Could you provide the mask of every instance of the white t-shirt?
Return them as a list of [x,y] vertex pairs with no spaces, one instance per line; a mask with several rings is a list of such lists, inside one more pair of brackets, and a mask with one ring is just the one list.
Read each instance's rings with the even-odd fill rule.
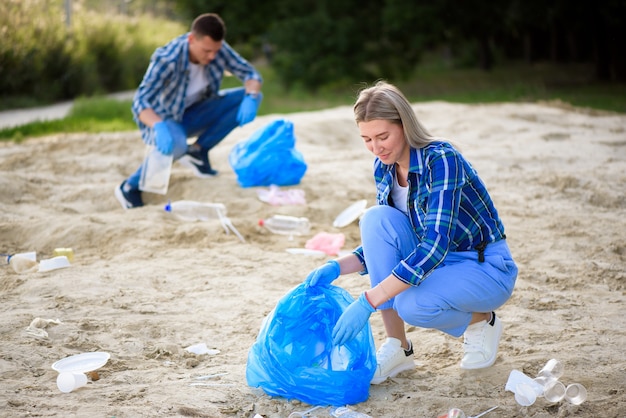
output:
[[205,76],[204,65],[196,64],[189,62],[189,82],[186,90],[185,105],[186,109],[201,99],[208,85],[208,81]]
[[397,179],[397,170],[394,174],[394,183],[391,192],[391,196],[394,203],[394,207],[400,210],[406,215],[408,215],[407,203],[409,186],[400,186]]

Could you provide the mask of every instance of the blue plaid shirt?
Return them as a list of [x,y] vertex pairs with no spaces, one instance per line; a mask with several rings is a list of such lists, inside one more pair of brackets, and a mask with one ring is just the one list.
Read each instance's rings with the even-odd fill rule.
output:
[[[187,86],[189,82],[189,46],[187,33],[176,38],[154,52],[151,58],[150,64],[135,95],[132,107],[133,116],[141,131],[144,142],[149,143],[154,140],[151,129],[139,120],[139,115],[144,109],[151,108],[163,119],[171,119],[178,122],[182,121],[185,108],[185,99]],[[218,94],[224,73],[228,71],[244,82],[250,79],[262,80],[260,75],[253,66],[223,41],[222,46],[215,58],[205,68],[206,77],[209,83],[208,87],[211,94]]]
[[[395,171],[395,165],[385,165],[377,157],[374,163],[374,177],[377,188],[377,204],[394,206],[406,204],[412,227],[420,243],[412,252],[393,269],[392,274],[402,281],[410,285],[419,285],[443,260],[449,251],[473,251],[478,244],[495,242],[504,238],[504,227],[484,184],[468,161],[451,145],[445,142],[434,142],[420,149],[411,148],[409,175],[408,176],[409,187],[408,202],[391,202],[391,193]],[[368,273],[361,246],[354,251],[365,268],[363,274]]]

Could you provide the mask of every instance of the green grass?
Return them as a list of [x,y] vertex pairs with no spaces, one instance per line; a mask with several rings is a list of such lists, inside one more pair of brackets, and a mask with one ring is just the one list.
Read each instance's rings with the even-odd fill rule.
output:
[[437,66],[425,66],[418,69],[410,81],[397,83],[411,101],[421,101],[440,100],[465,103],[528,102],[549,101],[561,101],[574,106],[622,113],[626,113],[626,83],[606,83],[593,81],[593,68],[589,65],[576,64],[566,65],[537,64],[532,66],[520,64],[510,64],[497,67],[490,72],[486,72],[476,69],[459,69],[451,70]]
[[45,121],[39,121],[23,125],[0,130],[0,139],[8,139],[18,142],[26,138],[61,133],[73,133],[80,132],[93,133],[105,131],[123,131],[137,129],[130,111],[131,101],[121,101],[100,97],[82,98],[76,100],[67,117],[61,119]]
[[[440,100],[465,103],[529,102],[546,101],[560,101],[578,107],[626,113],[626,84],[592,82],[590,67],[582,65],[571,65],[565,66],[543,65],[527,66],[521,65],[501,66],[488,73],[473,69],[450,69],[437,64],[418,68],[411,80],[396,83],[412,102]],[[130,111],[131,102],[99,97],[77,99],[68,117],[61,120],[37,122],[7,129],[0,129],[0,140],[20,141],[26,138],[66,132],[85,132],[120,131],[137,129]],[[311,111],[352,104],[361,85],[324,87],[314,94],[296,86],[287,90],[282,86],[270,67],[258,66],[264,77],[264,101],[259,111],[260,115]],[[227,77],[222,84],[224,88],[241,85],[234,77]]]

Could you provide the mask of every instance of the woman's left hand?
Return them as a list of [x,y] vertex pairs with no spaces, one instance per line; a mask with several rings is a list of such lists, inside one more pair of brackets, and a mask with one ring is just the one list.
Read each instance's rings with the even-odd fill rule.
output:
[[343,345],[356,337],[366,324],[370,316],[375,310],[371,305],[363,292],[355,302],[351,303],[338,320],[332,332],[333,344],[337,346]]

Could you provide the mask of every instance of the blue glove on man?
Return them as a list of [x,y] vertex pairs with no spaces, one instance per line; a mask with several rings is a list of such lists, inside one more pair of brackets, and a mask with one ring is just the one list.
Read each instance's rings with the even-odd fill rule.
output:
[[154,124],[153,128],[155,132],[155,144],[158,151],[165,155],[171,155],[173,151],[174,140],[168,128],[166,121],[161,121]]
[[317,268],[309,273],[304,282],[306,288],[310,287],[321,286],[327,286],[340,276],[340,266],[338,262],[334,260],[330,260],[325,264]]
[[355,302],[349,305],[347,309],[343,313],[338,320],[332,331],[333,345],[340,346],[345,344],[357,336],[360,331],[361,331],[368,321],[370,316],[375,310],[367,299],[364,291]]
[[240,105],[236,119],[240,127],[252,121],[256,116],[257,111],[260,103],[260,99],[258,94],[253,95],[251,94],[246,94]]

